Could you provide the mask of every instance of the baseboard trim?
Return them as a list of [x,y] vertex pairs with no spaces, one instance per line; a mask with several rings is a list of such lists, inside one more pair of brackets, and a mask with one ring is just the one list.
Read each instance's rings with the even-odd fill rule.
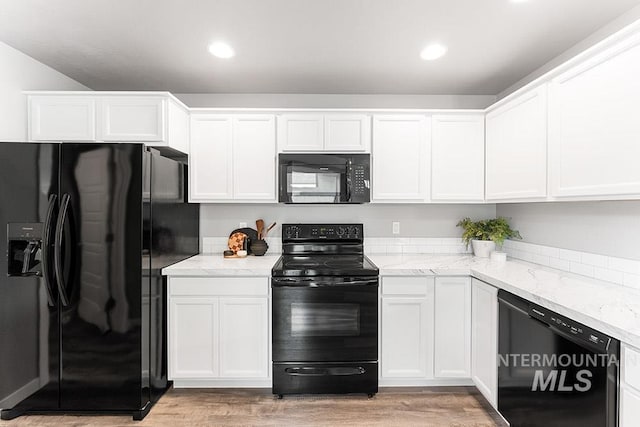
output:
[[173,388],[272,388],[272,380],[270,379],[263,380],[219,379],[212,379],[182,380],[173,378]]
[[9,395],[0,400],[0,409],[9,409],[14,407],[14,406],[40,389],[40,382],[39,378],[35,378],[30,381]]
[[440,379],[419,379],[400,378],[396,379],[379,379],[379,387],[416,387],[459,386],[475,386],[471,379],[462,378]]

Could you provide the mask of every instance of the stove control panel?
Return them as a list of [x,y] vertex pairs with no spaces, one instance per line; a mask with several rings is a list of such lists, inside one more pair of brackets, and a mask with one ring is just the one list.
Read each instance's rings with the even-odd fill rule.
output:
[[282,237],[283,241],[292,240],[363,240],[363,224],[284,224],[282,230]]

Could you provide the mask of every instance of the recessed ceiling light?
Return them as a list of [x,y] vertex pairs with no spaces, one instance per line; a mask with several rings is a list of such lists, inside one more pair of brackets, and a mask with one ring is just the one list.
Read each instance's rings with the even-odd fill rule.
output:
[[235,56],[235,52],[231,46],[223,42],[214,42],[209,45],[208,49],[211,54],[219,58],[227,59]]
[[437,59],[445,55],[447,51],[447,47],[441,44],[433,43],[424,48],[421,52],[420,55],[423,60],[427,60],[429,61]]

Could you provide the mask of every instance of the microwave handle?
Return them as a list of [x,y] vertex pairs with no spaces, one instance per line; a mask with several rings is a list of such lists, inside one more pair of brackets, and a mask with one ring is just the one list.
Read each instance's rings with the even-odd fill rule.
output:
[[346,200],[347,202],[351,202],[352,194],[352,173],[353,169],[352,164],[352,160],[348,159],[346,166]]

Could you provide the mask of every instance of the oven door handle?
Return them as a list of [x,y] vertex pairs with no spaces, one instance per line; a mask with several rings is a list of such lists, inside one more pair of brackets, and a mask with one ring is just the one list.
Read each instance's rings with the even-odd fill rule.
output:
[[313,377],[330,376],[347,376],[362,375],[366,373],[366,369],[363,367],[293,367],[285,369],[285,373],[291,376]]
[[378,277],[368,279],[356,279],[347,281],[339,282],[317,280],[309,278],[303,278],[294,279],[292,278],[280,279],[272,278],[272,287],[295,287],[299,288],[308,287],[312,288],[325,287],[357,286],[378,286]]

